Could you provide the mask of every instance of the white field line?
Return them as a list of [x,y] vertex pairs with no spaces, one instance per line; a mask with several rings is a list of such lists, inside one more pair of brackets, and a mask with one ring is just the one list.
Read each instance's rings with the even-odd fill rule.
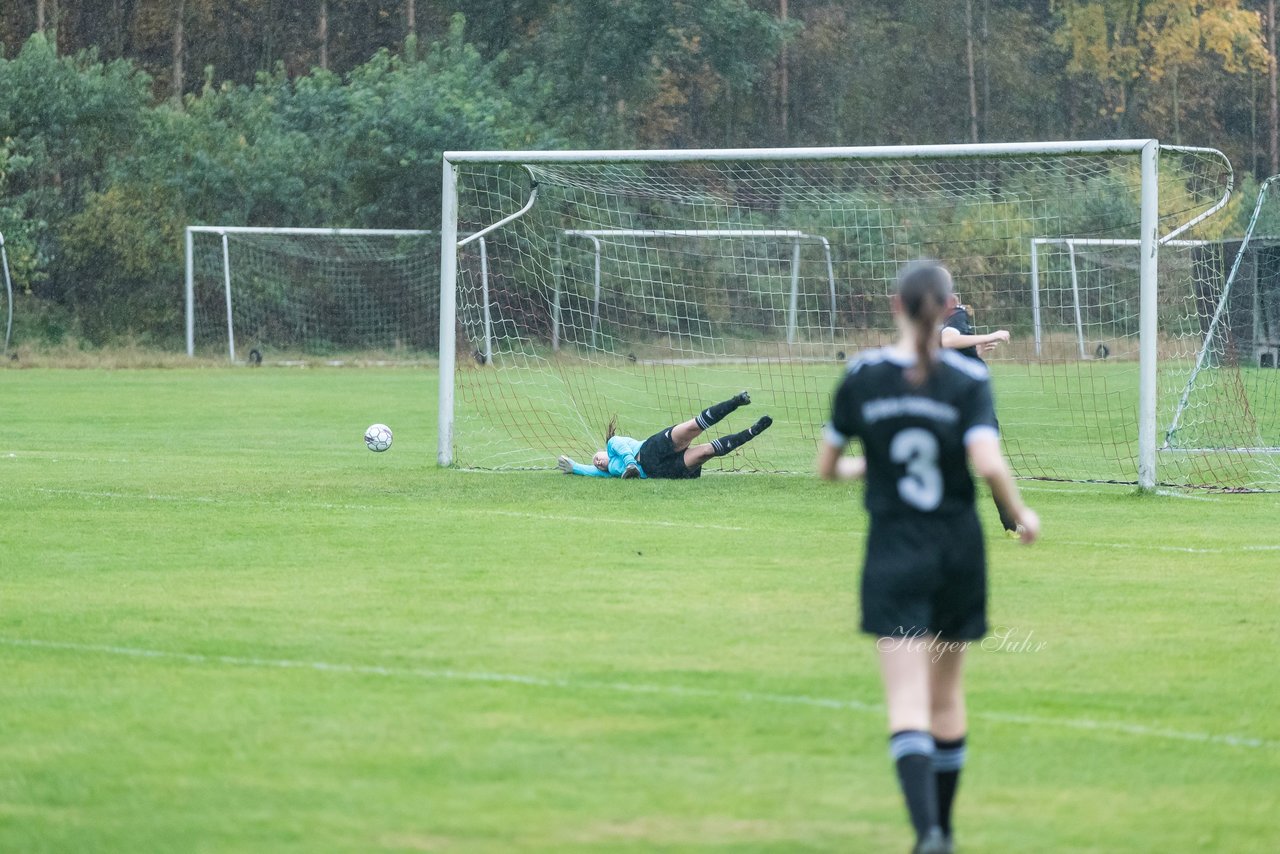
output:
[[750,529],[745,527],[688,522],[637,518],[618,518],[586,517],[555,514],[549,514],[481,508],[467,508],[467,513],[481,513],[498,516],[525,518],[551,522],[567,521],[607,526],[625,524],[680,528],[742,532]]
[[1244,552],[1257,552],[1280,551],[1280,545],[1262,544],[1252,544],[1229,547],[1198,547],[1167,545],[1157,545],[1067,540],[1055,540],[1051,541],[1056,545],[1077,546],[1101,550],[1119,550],[1142,551],[1194,554],[1234,554]]
[[1156,494],[1162,497],[1174,498],[1184,500],[1190,500],[1210,502],[1219,502],[1223,500],[1223,496],[1202,495],[1185,493],[1169,490],[1156,490]]
[[33,490],[43,494],[90,498],[103,498],[185,503],[224,503],[221,499],[210,496],[184,496],[162,495],[147,493],[129,493],[110,491],[101,491],[62,489],[43,487],[38,487]]
[[[1108,494],[1109,489],[1113,495],[1115,490],[1123,490],[1126,494],[1134,491],[1135,487],[1131,485],[1111,484],[1062,484],[1046,485],[1030,480],[1017,480],[1019,490],[1025,492],[1039,492],[1076,495],[1091,495],[1095,496]],[[1159,489],[1155,493],[1161,497],[1188,500],[1215,502],[1229,500],[1230,496],[1183,493],[1175,490]]]
[[[698,522],[635,518],[590,517],[469,507],[456,509],[459,513],[482,514],[556,522],[597,525],[625,525],[739,532],[753,530],[749,527],[696,523]],[[1155,545],[1055,539],[1053,544],[1108,550],[1122,550],[1196,554],[1223,554],[1280,551],[1280,544],[1246,544],[1230,547],[1200,547],[1169,545]],[[63,489],[40,487],[34,491],[46,494],[93,498],[101,498],[186,503],[219,504],[248,504],[253,503],[279,506],[285,502],[281,500],[261,501],[245,498],[231,501],[209,496],[186,496]],[[375,505],[345,504],[314,502],[307,505],[320,509],[364,511],[378,509]],[[849,536],[864,536],[862,531],[849,531]]]
[[[698,523],[694,522],[636,518],[587,517],[558,514],[545,514],[522,511],[510,511],[487,508],[465,507],[456,510],[467,515],[482,514],[531,519],[550,522],[570,522],[595,525],[631,525],[739,532],[748,531],[747,527]],[[229,504],[251,503],[277,505],[285,503],[281,500],[261,501],[246,499],[231,501],[209,496],[186,496],[98,491],[59,489],[41,487],[34,490],[40,493],[78,497],[136,500],[180,503]],[[306,506],[323,509],[368,510],[378,509],[373,505],[343,504],[316,502],[308,502]]]
[[1023,479],[1018,479],[1016,483],[1020,491],[1046,492],[1068,494],[1095,495],[1106,494],[1122,489],[1127,492],[1131,492],[1136,488],[1130,485],[1081,483],[1077,484],[1061,482],[1045,482]]
[[[142,659],[176,661],[192,664],[309,671],[435,681],[512,684],[557,690],[586,690],[674,697],[688,697],[751,704],[775,704],[883,714],[884,705],[856,700],[750,691],[732,691],[673,685],[569,679],[494,672],[422,669],[298,660],[197,654],[131,647],[0,637],[0,646],[110,655]],[[997,723],[1044,727],[1054,727],[1126,735],[1143,738],[1272,750],[1280,749],[1280,741],[1235,734],[1217,734],[1169,729],[1125,722],[971,711],[968,716]]]

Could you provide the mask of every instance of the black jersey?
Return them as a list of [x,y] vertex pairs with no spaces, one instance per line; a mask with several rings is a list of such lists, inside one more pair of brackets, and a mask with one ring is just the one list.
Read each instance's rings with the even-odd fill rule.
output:
[[[943,328],[951,328],[963,335],[973,335],[974,332],[969,314],[963,306],[957,306],[953,312],[947,317],[943,324]],[[984,363],[979,354],[976,345],[957,349],[956,352],[971,359]]]
[[835,392],[832,416],[826,429],[828,442],[841,448],[856,436],[861,440],[867,462],[865,502],[870,514],[956,513],[973,507],[974,485],[967,464],[966,440],[981,431],[997,431],[988,373],[984,365],[946,349],[939,350],[939,361],[925,384],[915,387],[905,375],[915,358],[888,348],[865,351],[851,361],[846,375]]

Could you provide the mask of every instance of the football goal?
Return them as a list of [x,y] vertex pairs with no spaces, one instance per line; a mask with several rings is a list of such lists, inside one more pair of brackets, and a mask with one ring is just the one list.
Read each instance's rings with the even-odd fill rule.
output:
[[[1030,279],[1034,353],[1038,358],[1044,355],[1047,328],[1050,332],[1068,329],[1074,333],[1074,343],[1080,358],[1109,358],[1112,340],[1127,337],[1126,321],[1135,309],[1124,300],[1127,281],[1132,280],[1139,268],[1140,241],[1135,239],[1037,237],[1030,241]],[[1180,268],[1178,255],[1168,255],[1157,274],[1163,278],[1166,291],[1189,279],[1187,271]],[[1206,254],[1222,248],[1219,240],[1160,240],[1160,248],[1184,249],[1194,247]]]
[[[846,358],[894,337],[888,298],[900,265],[923,256],[946,262],[979,330],[1009,329],[1013,338],[990,359],[1005,446],[1019,476],[1154,485],[1258,486],[1257,473],[1228,452],[1161,456],[1160,425],[1174,408],[1161,389],[1185,385],[1201,335],[1195,294],[1206,265],[1194,254],[1232,191],[1231,165],[1216,150],[1126,141],[807,149],[445,153],[440,253],[439,463],[478,468],[549,468],[559,452],[584,458],[601,445],[605,425],[616,415],[620,432],[642,438],[746,387],[754,404],[724,430],[736,430],[766,411],[776,420],[768,438],[708,466],[767,472],[808,471]],[[1127,254],[1129,260],[1086,284],[1095,251]],[[1076,285],[1049,282],[1055,262],[1068,260],[1068,240],[1077,258]],[[478,243],[487,242],[482,279]]]
[[[1173,239],[1160,241],[1160,382],[1158,392],[1158,454],[1177,467],[1196,465],[1222,469],[1197,479],[1265,489],[1280,486],[1280,376],[1275,369],[1280,362],[1280,239],[1257,232],[1260,214],[1274,205],[1268,181],[1262,187],[1244,238]],[[1125,355],[1112,349],[1125,339],[1131,311],[1123,297],[1126,282],[1139,267],[1139,242],[1125,239],[1034,238],[1031,242],[1031,281],[1035,355],[1042,359],[1051,345],[1057,347],[1054,357],[1102,360]],[[1223,478],[1224,473],[1243,468],[1238,477]]]
[[438,348],[438,232],[424,230],[191,226],[186,229],[185,317],[187,354],[224,354],[230,361],[285,361],[315,357],[337,360],[412,360],[433,358]]

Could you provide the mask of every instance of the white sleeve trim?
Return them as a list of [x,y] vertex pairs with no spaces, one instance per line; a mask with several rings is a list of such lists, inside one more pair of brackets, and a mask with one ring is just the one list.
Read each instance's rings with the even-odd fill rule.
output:
[[964,435],[964,444],[967,446],[977,439],[985,437],[990,437],[998,440],[999,436],[998,430],[993,426],[984,424],[980,424],[972,427],[967,430]]
[[842,449],[849,444],[850,439],[838,431],[828,422],[822,430],[823,437],[827,444],[835,448]]

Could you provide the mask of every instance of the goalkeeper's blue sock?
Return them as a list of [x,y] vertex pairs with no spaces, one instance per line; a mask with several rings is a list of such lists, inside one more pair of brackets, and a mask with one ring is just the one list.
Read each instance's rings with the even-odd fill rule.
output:
[[705,430],[717,423],[740,406],[750,403],[750,397],[748,391],[744,391],[730,399],[716,404],[704,410],[694,419],[701,429]]
[[714,456],[724,456],[757,436],[773,424],[771,417],[766,415],[761,418],[751,427],[746,430],[714,440],[710,443],[714,451]]

